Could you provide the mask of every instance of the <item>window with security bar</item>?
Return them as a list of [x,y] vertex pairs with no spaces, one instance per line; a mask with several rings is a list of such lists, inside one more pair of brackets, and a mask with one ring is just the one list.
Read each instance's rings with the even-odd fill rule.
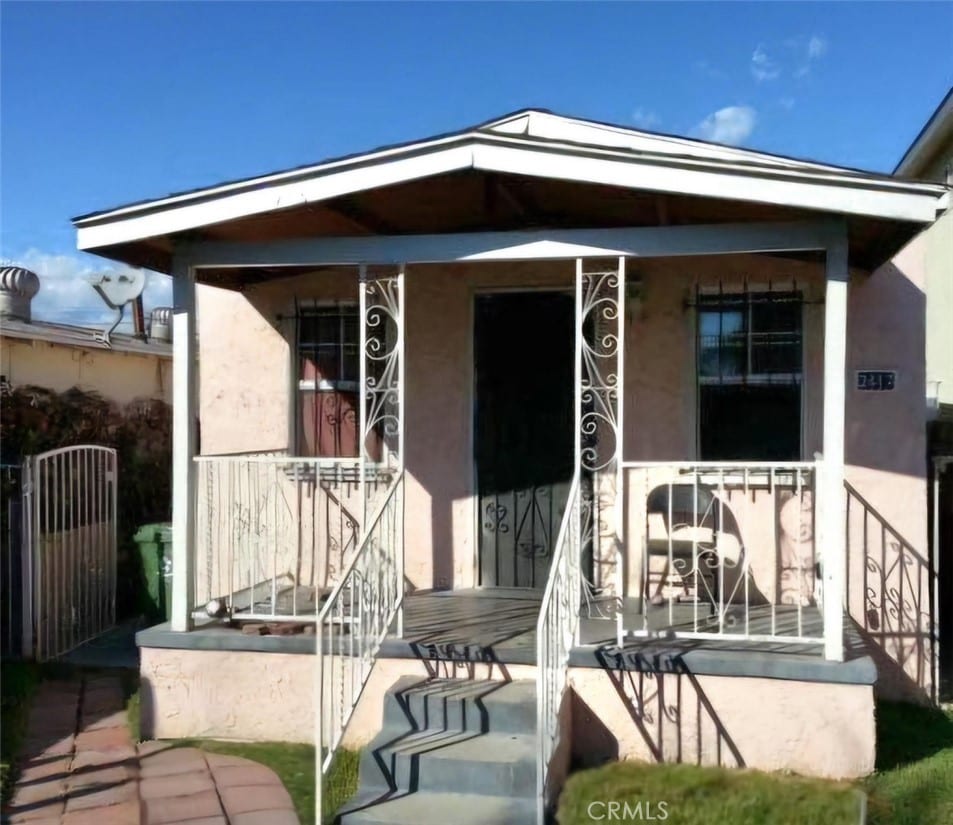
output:
[[359,347],[358,306],[351,303],[300,309],[297,318],[298,387],[298,455],[336,458],[357,456],[359,421],[358,398],[359,370]]
[[803,301],[800,291],[770,291],[700,294],[696,297],[699,446],[701,460],[799,460],[801,456],[802,327]]

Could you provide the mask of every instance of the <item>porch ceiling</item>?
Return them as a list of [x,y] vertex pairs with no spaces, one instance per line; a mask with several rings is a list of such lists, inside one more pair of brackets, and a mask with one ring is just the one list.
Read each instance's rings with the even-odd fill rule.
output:
[[[96,249],[98,255],[169,273],[175,242],[232,241],[259,242],[317,237],[434,234],[516,230],[674,226],[799,221],[816,219],[820,212],[779,205],[638,190],[623,187],[482,171],[471,169],[363,191],[208,225],[200,228]],[[847,219],[851,264],[870,270],[889,258],[920,229],[920,224],[854,216]],[[315,267],[249,267],[201,271],[200,281],[233,288],[311,270]]]

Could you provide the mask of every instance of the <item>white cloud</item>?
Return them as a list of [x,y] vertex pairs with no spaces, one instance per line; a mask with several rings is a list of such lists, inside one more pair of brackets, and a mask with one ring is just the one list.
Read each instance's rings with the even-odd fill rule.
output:
[[747,139],[755,128],[757,117],[755,110],[747,106],[729,106],[712,113],[697,125],[695,132],[702,138],[713,142],[731,145],[739,145]]
[[795,99],[792,97],[783,97],[778,100],[781,107],[789,111],[793,109],[795,105]]
[[[40,290],[32,303],[32,315],[34,319],[82,325],[110,325],[115,321],[116,312],[106,306],[89,283],[90,276],[106,271],[120,271],[129,268],[81,253],[71,254],[54,254],[31,248],[23,255],[10,262],[36,272],[40,279]],[[147,314],[154,306],[171,306],[172,296],[171,278],[147,270],[143,300]],[[123,327],[132,325],[127,311]]]
[[661,118],[654,112],[643,107],[639,107],[632,112],[632,120],[639,128],[646,129],[651,129],[661,124]]
[[794,77],[799,79],[805,77],[811,73],[813,64],[822,58],[828,50],[828,41],[820,35],[814,34],[806,41],[806,46],[804,41],[797,41],[796,48],[803,56],[800,63],[793,73]]
[[751,71],[756,80],[760,82],[777,79],[780,75],[780,68],[777,62],[770,58],[762,45],[759,45],[752,54],[751,63]]

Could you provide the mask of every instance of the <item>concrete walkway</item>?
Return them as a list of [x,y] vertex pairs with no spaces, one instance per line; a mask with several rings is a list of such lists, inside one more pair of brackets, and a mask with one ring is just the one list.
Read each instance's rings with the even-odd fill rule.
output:
[[151,742],[135,746],[128,731],[121,684],[116,677],[107,676],[78,681],[42,683],[32,705],[21,760],[21,772],[8,807],[3,811],[3,821],[16,825],[170,825],[300,825],[287,790],[271,769],[249,760]]

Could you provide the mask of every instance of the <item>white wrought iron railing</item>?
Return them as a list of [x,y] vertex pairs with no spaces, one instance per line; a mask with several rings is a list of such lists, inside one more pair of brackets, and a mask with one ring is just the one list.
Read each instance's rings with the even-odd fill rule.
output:
[[631,570],[639,572],[636,582],[629,578],[636,597],[628,600],[620,626],[619,645],[626,636],[698,639],[727,638],[758,642],[823,644],[823,542],[817,539],[822,498],[818,493],[821,461],[811,462],[623,462],[628,509],[625,544]]
[[[272,621],[314,619],[322,596],[329,594],[358,545],[363,498],[358,461],[321,459],[265,454],[260,455],[196,456],[196,518],[195,611],[201,615],[220,613],[236,618]],[[383,490],[388,478],[365,473],[364,487]],[[373,490],[363,489],[363,494],[373,498]]]
[[317,671],[315,680],[316,758],[316,821],[321,822],[323,780],[330,767],[349,720],[373,668],[381,644],[392,628],[401,636],[404,587],[404,472],[399,470],[378,510],[369,521],[360,544],[319,613],[316,628]]
[[537,665],[537,823],[543,825],[552,801],[553,793],[560,779],[559,770],[551,771],[555,760],[568,759],[568,753],[558,751],[568,743],[560,736],[563,732],[563,703],[568,681],[569,653],[578,640],[582,584],[582,523],[584,514],[579,471],[577,470],[571,486],[553,554],[549,576],[543,597],[536,629]]

